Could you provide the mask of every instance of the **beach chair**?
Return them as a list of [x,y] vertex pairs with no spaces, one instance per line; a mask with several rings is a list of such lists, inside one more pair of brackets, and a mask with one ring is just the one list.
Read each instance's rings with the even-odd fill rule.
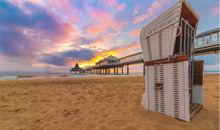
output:
[[198,16],[188,3],[184,0],[180,0],[170,8],[164,12],[151,22],[142,29],[140,35],[140,40],[143,53],[145,68],[145,91],[143,95],[141,103],[144,108],[148,110],[155,111],[177,118],[181,120],[189,121],[195,114],[201,110],[203,102],[203,61],[195,61],[193,56],[194,40],[195,35],[199,18]]

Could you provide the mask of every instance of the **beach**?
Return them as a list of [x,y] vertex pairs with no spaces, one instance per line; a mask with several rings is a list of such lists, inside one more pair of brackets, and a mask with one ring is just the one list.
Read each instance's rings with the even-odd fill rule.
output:
[[118,76],[104,77],[100,76],[81,78],[45,78],[13,80],[0,80],[0,129],[3,130],[178,130],[219,130],[219,74],[209,74],[205,76],[204,82],[205,86],[204,91],[204,108],[192,119],[190,123],[182,121],[176,119],[159,113],[146,110],[141,106],[141,99],[144,92],[144,86],[145,84],[143,76]]

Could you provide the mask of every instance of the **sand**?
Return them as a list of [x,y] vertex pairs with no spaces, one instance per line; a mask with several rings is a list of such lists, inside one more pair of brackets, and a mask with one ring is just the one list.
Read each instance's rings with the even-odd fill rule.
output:
[[81,130],[178,130],[218,130],[219,126],[219,96],[218,75],[205,75],[205,102],[204,109],[197,114],[192,120],[191,123],[184,122],[171,117],[160,114],[156,112],[152,112],[145,110],[141,107],[140,102],[144,89],[144,76],[135,77],[133,76],[117,77],[101,77],[76,79],[64,78],[20,80],[0,81],[0,129],[3,130]]

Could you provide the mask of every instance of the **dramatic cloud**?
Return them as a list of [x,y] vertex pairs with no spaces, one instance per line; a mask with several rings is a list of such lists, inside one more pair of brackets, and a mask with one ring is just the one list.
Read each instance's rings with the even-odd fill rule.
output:
[[[26,13],[18,7],[11,4],[7,2],[1,1],[0,4],[1,15],[0,16],[0,53],[4,55],[11,56],[21,57],[25,58],[35,56],[43,49],[54,46],[55,43],[61,39],[65,39],[66,35],[68,35],[72,32],[72,28],[68,23],[63,23],[52,14],[46,10],[39,6],[29,3],[25,3],[26,10],[30,10],[30,12]],[[51,41],[49,45],[47,41]]]
[[95,56],[95,52],[91,50],[86,49],[82,49],[80,50],[73,50],[59,53],[51,54],[47,54],[43,55],[41,59],[40,60],[44,63],[57,66],[63,66],[70,65],[72,61],[80,61],[78,62],[82,61],[89,60]]

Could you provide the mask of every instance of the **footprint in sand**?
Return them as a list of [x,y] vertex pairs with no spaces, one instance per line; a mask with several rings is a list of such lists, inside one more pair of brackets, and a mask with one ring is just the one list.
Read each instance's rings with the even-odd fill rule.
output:
[[79,93],[77,92],[72,92],[71,95],[75,95]]
[[33,122],[37,124],[42,124],[46,118],[41,118],[43,119],[38,119]]
[[26,109],[28,108],[17,108],[8,110],[10,112],[18,113],[22,113],[28,110]]
[[65,118],[72,115],[77,116],[80,110],[78,109],[73,110],[71,111],[66,109],[63,111],[63,115]]

